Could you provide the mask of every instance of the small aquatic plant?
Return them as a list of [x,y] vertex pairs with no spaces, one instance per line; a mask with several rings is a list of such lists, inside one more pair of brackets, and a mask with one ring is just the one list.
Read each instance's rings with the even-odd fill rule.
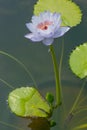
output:
[[[55,109],[59,109],[63,105],[61,87],[62,87],[60,82],[61,82],[60,74],[58,65],[53,44],[54,40],[54,38],[58,38],[63,36],[66,32],[69,33],[69,31],[72,27],[76,26],[81,22],[82,14],[80,9],[75,3],[70,0],[50,0],[49,5],[48,7],[48,0],[38,0],[37,4],[34,5],[34,14],[32,17],[31,22],[27,23],[26,25],[30,32],[30,33],[25,35],[25,37],[29,39],[33,42],[41,42],[50,48],[49,49],[52,58],[54,70],[56,87],[56,101],[53,95],[49,92],[47,92],[45,99],[40,93],[38,89],[36,88],[36,84],[34,80],[33,81],[35,86],[29,86],[25,87],[23,86],[19,88],[14,89],[13,91],[9,93],[8,98],[8,104],[12,112],[21,117],[30,118],[35,123],[39,121],[48,123],[47,124],[47,130],[56,125],[57,122],[56,122],[51,119],[53,115]],[[69,59],[69,63],[70,67],[74,74],[81,78],[81,79],[86,78],[87,74],[87,43],[85,43],[75,48],[70,55]],[[87,106],[82,106],[82,102],[86,99],[85,98],[80,100],[80,97],[84,88],[85,84],[85,82],[84,82],[82,87],[69,113],[64,120],[63,125],[60,129],[64,128],[65,130],[68,129],[68,126],[69,123],[76,114],[81,112],[82,111],[87,110]],[[31,74],[25,66],[24,64],[14,57],[0,50],[0,54],[6,55],[7,56],[19,63],[31,77],[33,79]],[[70,128],[69,129],[74,130],[78,130],[82,129],[87,128],[87,123],[86,123]],[[8,86],[13,87],[4,81],[5,80],[0,79],[3,82]],[[36,128],[36,129],[40,130],[44,127],[42,127],[41,126]],[[34,130],[32,123],[29,126]]]

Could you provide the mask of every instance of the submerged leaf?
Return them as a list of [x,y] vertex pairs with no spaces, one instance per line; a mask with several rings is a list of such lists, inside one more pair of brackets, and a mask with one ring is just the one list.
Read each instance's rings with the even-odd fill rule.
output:
[[87,75],[87,43],[84,43],[84,44],[77,47],[76,47],[75,51],[74,49],[70,56],[69,62],[71,70],[79,77],[81,78],[85,78]]
[[86,128],[87,130],[87,123],[85,124],[83,124],[78,126],[72,129],[75,130],[80,130],[81,128],[81,130]]
[[20,87],[22,88],[18,88],[14,90],[9,94],[8,101],[9,106],[12,112],[19,116],[26,117],[48,117],[48,116],[50,113],[50,108],[46,101],[43,98],[37,90],[38,89],[36,89],[32,87]]
[[28,130],[50,130],[50,123],[47,118],[38,117],[36,118],[31,118],[31,123],[28,124],[30,125],[28,125],[30,129]]
[[73,2],[70,0],[50,0],[50,2],[47,0],[38,0],[38,1],[34,8],[34,13],[35,15],[39,15],[40,13],[45,11],[56,12],[61,13],[63,22],[62,24],[65,26],[69,26],[71,27],[75,26],[81,22],[81,20],[82,14],[80,9],[79,6],[78,6]]

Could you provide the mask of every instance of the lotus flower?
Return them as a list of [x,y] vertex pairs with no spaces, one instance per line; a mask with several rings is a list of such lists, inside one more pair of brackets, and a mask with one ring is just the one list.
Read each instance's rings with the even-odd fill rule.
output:
[[32,23],[28,23],[26,24],[27,28],[32,32],[24,36],[27,38],[33,41],[34,42],[38,42],[42,41],[43,44],[47,45],[51,45],[53,42],[55,37],[56,38],[63,36],[70,28],[71,27],[61,26],[62,21],[61,18],[61,14],[59,13],[52,13],[48,11],[46,11],[42,13],[41,12],[39,16],[33,16],[31,22]]

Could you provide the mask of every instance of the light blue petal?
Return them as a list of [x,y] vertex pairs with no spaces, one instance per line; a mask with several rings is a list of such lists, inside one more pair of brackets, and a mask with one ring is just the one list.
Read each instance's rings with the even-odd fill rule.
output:
[[[59,13],[53,13],[53,14],[52,18],[55,23],[58,22],[56,23],[60,23],[61,18],[61,14]],[[62,22],[62,21],[61,20],[61,22]]]
[[58,29],[59,30],[55,32],[53,38],[57,38],[62,36],[71,28],[67,27],[61,27]]
[[25,35],[25,37],[35,42],[38,42],[43,40],[44,38],[40,36],[36,35],[32,33]]
[[46,12],[41,13],[39,17],[41,18],[42,22],[48,20],[50,20],[51,13],[48,11],[44,11]]
[[48,38],[53,37],[54,33],[54,31],[51,27],[46,30],[41,30],[39,29],[37,30],[38,34],[45,38]]
[[31,20],[33,24],[37,24],[39,21],[39,16],[34,16],[36,15],[32,16],[32,20]]
[[52,44],[54,40],[53,38],[46,38],[42,41],[43,43],[43,44],[47,45],[47,46]]
[[51,21],[54,23],[50,26],[48,27],[53,29],[51,30],[55,32],[57,31],[55,30],[59,30],[58,29],[61,25],[62,22],[60,13],[53,13],[52,18],[51,16]]
[[35,28],[34,24],[30,23],[26,23],[27,28],[32,32],[36,32],[36,26]]
[[55,21],[54,25],[55,27],[55,31],[60,27],[62,22],[61,17],[61,15],[59,14],[57,14],[56,19],[54,17],[54,23]]

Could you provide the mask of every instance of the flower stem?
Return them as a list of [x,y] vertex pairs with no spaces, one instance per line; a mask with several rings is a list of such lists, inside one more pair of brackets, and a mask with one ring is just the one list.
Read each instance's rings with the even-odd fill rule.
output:
[[52,58],[54,69],[55,76],[56,86],[56,107],[60,106],[62,102],[61,99],[61,95],[60,82],[59,75],[58,64],[57,63],[55,54],[53,45],[50,45],[50,50]]

